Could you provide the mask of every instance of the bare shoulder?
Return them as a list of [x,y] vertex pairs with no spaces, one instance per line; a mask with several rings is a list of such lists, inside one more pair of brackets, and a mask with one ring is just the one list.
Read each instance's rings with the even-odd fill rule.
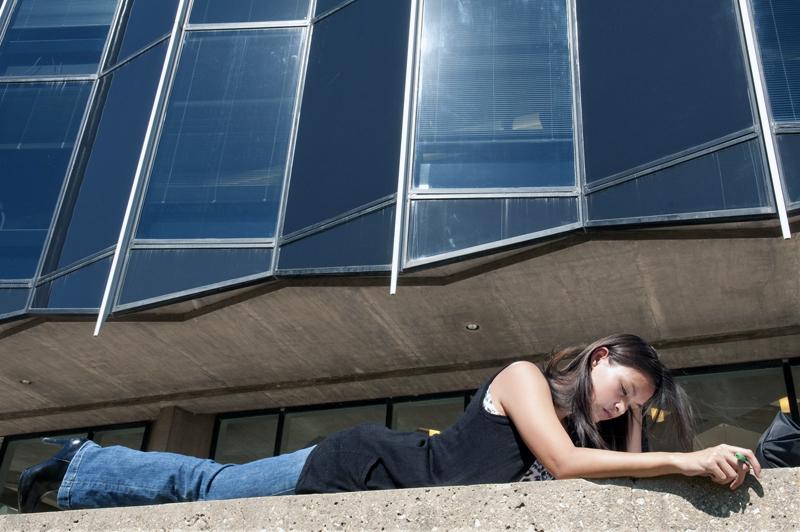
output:
[[501,371],[492,382],[490,388],[491,395],[496,408],[503,415],[509,415],[507,406],[519,402],[521,398],[529,398],[538,396],[550,403],[550,392],[547,381],[539,367],[529,361],[519,361],[511,364]]

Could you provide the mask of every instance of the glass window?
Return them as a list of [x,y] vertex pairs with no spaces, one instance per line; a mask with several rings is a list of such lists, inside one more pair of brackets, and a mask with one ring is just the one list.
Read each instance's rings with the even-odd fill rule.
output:
[[[41,442],[40,437],[24,439],[16,439],[8,441],[0,468],[2,484],[0,488],[0,514],[9,513],[17,513],[17,487],[19,476],[26,468],[48,459],[57,451],[58,447]],[[44,498],[44,505],[39,506],[38,511],[54,511],[58,510],[53,493]],[[76,437],[86,437],[87,433],[77,433],[66,435],[58,435],[65,438]]]
[[0,316],[14,312],[25,310],[30,290],[26,288],[22,289],[18,288],[0,288]]
[[109,65],[114,65],[126,59],[155,41],[168,35],[172,28],[177,12],[179,0],[133,0],[128,6],[124,21],[119,33],[116,37],[110,54]]
[[775,121],[800,121],[800,4],[795,0],[751,0],[753,8],[764,73],[767,83],[772,114]]
[[[786,396],[786,391],[782,368],[772,368],[686,376],[676,378],[688,394],[695,412],[695,450],[723,443],[754,449],[760,436],[771,422],[780,408],[780,399]],[[677,449],[676,444],[671,436],[668,423],[655,423],[651,450]]]
[[577,198],[555,198],[466,199],[452,200],[416,200],[412,204],[408,249],[409,259],[414,260],[508,239],[578,222]]
[[347,0],[317,0],[315,10],[315,15],[318,16],[328,11],[347,2]]
[[385,208],[311,235],[282,246],[279,258],[279,270],[329,268],[368,266],[387,266],[391,264],[394,232],[394,216],[396,207],[392,205]]
[[92,435],[92,440],[99,445],[105,447],[116,445],[125,447],[136,450],[140,450],[143,448],[145,431],[145,426],[120,429],[113,429],[96,431]]
[[339,408],[302,412],[286,413],[280,453],[284,454],[317,444],[327,436],[335,432],[367,422],[384,424],[386,420],[386,408],[384,404],[367,406]]
[[780,158],[786,190],[785,195],[791,203],[800,202],[800,134],[782,134],[777,136],[777,146]]
[[762,166],[760,144],[753,139],[701,157],[586,195],[589,220],[605,220],[748,208],[769,206],[772,202]]
[[643,0],[635,2],[598,2],[594,0],[577,0],[586,179],[588,183],[623,172],[745,129],[752,128],[754,124],[748,91],[749,83],[739,31],[740,24],[734,1],[714,2]]
[[394,403],[392,407],[392,417],[391,428],[400,431],[409,431],[433,429],[441,431],[453,424],[464,411],[464,397],[460,395],[456,397],[430,400],[419,400]]
[[284,177],[298,76],[298,57],[303,36],[302,29],[197,32],[188,34],[172,90],[137,233],[138,238],[248,238],[273,236]]
[[409,0],[358,1],[316,24],[314,28],[284,226],[284,235],[350,211],[396,192],[399,162],[410,7]]
[[139,249],[131,250],[119,303],[123,304],[150,299],[193,289],[201,289],[208,286],[269,271],[271,265],[272,249],[268,248],[224,248],[222,249]]
[[279,414],[265,415],[224,419],[220,421],[214,460],[222,464],[233,463],[240,464],[275,455],[274,454]]
[[189,23],[226,23],[305,19],[308,14],[310,0],[194,0]]
[[3,177],[0,181],[0,279],[29,278],[34,274],[62,185],[91,87],[91,83],[78,82],[60,83],[0,84],[0,166],[3,170]]
[[[800,366],[792,366],[792,377],[795,390],[795,394],[798,399],[798,409],[800,409]],[[785,408],[782,404],[781,409],[786,413],[789,409],[787,404]]]
[[414,174],[414,185],[422,189],[448,188],[575,186],[573,144],[571,71],[565,0],[496,0],[489,2],[454,2],[447,0],[433,0],[424,3],[421,67]]
[[31,76],[88,74],[96,72],[118,0],[19,0],[0,48],[0,75],[11,76]]
[[44,269],[46,273],[62,268],[116,244],[129,197],[166,51],[167,43],[162,43],[103,78],[97,100],[100,111],[86,136],[91,145],[88,156],[80,158],[75,170],[62,208]]
[[66,309],[98,309],[101,303],[109,272],[112,257],[108,257],[90,264],[70,273],[57,278],[36,288],[32,307],[37,308]]

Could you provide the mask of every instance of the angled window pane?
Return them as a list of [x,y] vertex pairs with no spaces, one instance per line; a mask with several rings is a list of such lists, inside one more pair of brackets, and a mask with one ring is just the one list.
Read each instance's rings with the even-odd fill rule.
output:
[[303,19],[307,18],[310,0],[194,0],[189,23],[224,23],[293,20]]
[[277,436],[278,414],[265,415],[226,419],[220,421],[214,458],[216,462],[225,464],[230,463],[240,464],[274,455],[275,441]]
[[414,176],[414,185],[421,189],[448,188],[575,186],[573,142],[571,73],[565,0],[500,0],[464,3],[445,0],[432,0],[424,3],[422,50]]
[[396,192],[401,134],[410,6],[408,0],[358,1],[316,24],[314,28],[285,218],[284,235],[355,209]]
[[557,198],[464,199],[452,200],[417,200],[412,203],[411,218],[409,232],[409,259],[420,259],[525,235],[578,222],[577,198]]
[[129,6],[119,33],[116,38],[111,50],[109,64],[112,66],[122,61],[159,39],[169,35],[175,20],[179,0],[133,0]]
[[745,129],[752,128],[754,124],[748,91],[749,81],[739,31],[740,24],[734,1],[697,2],[692,0],[644,0],[633,2],[599,2],[592,0],[577,0],[584,146],[587,183],[632,169]]
[[338,6],[342,5],[348,1],[346,0],[317,0],[315,8],[315,15],[318,16]]
[[782,134],[777,136],[777,146],[779,151],[786,191],[786,195],[790,203],[795,203],[800,202],[800,134]]
[[[724,443],[754,449],[762,433],[769,425],[780,408],[780,400],[787,395],[782,369],[774,368],[684,376],[676,378],[689,396],[695,415],[693,419],[695,431],[694,448],[698,450]],[[668,423],[655,423],[650,449],[657,451],[678,449]]]
[[72,309],[96,309],[100,307],[109,272],[111,256],[83,267],[75,271],[52,280],[36,288],[32,307],[37,308]]
[[329,268],[364,267],[387,266],[391,265],[394,228],[394,216],[396,207],[393,205],[359,217],[321,232],[305,237],[282,246],[279,258],[279,270]]
[[247,249],[247,248],[220,249],[149,249],[131,250],[119,303],[124,304],[144,300],[195,289],[199,290],[212,285],[270,271],[272,249],[268,248]]
[[325,437],[337,431],[367,422],[384,424],[386,420],[386,406],[382,404],[369,406],[338,408],[303,412],[286,413],[281,448],[281,454],[285,454],[317,444]]
[[162,43],[103,78],[97,100],[100,111],[85,138],[92,142],[77,165],[57,223],[56,230],[44,269],[45,273],[64,267],[116,244],[129,197],[166,51],[167,43]]
[[19,0],[8,29],[0,46],[0,76],[26,76],[88,74],[96,72],[118,0]]
[[0,84],[0,166],[4,175],[0,182],[0,279],[28,278],[34,275],[63,181],[91,88],[91,82]]
[[800,121],[800,3],[795,0],[752,0],[756,28],[765,78],[767,83],[772,114],[775,121]]
[[248,238],[273,236],[284,177],[298,76],[298,57],[303,36],[301,29],[193,32],[187,36],[170,98],[137,234],[141,238]]
[[770,190],[767,186],[761,158],[760,146],[757,141],[751,140],[724,149],[609,188],[586,195],[589,220],[607,220],[704,212],[763,207],[771,206]]
[[392,404],[392,421],[391,428],[400,431],[411,431],[425,429],[443,430],[453,424],[464,411],[464,396],[440,399],[397,402]]
[[30,290],[26,288],[0,288],[0,316],[24,310],[26,306]]

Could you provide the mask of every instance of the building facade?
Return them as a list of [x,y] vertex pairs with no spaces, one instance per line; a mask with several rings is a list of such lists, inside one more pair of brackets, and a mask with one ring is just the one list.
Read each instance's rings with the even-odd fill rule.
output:
[[[698,446],[724,441],[752,446],[778,409],[797,415],[797,388],[800,384],[800,249],[796,237],[800,198],[800,8],[793,0],[672,1],[511,0],[3,0],[0,4],[0,406],[0,507],[13,512],[16,474],[48,452],[35,439],[45,433],[87,434],[105,444],[181,451],[236,462],[300,448],[332,431],[362,421],[378,421],[398,429],[443,428],[458,415],[481,380],[515,359],[543,360],[551,350],[620,331],[636,332],[654,343],[685,385],[698,408]],[[669,448],[669,436],[654,418],[653,447]]]

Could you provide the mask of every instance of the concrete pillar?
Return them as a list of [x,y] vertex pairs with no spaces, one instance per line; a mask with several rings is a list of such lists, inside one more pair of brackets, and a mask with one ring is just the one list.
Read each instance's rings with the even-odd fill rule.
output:
[[215,416],[207,414],[195,414],[176,406],[170,406],[161,409],[154,423],[152,424],[146,448],[150,451],[168,451],[203,458],[208,458],[210,452],[214,426]]

